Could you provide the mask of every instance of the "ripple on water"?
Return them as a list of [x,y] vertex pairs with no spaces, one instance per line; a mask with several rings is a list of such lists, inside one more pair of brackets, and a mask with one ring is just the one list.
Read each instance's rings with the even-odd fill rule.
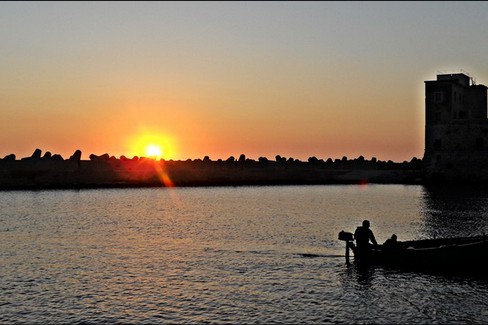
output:
[[406,239],[423,237],[435,232],[455,231],[440,216],[444,205],[453,208],[471,228],[487,229],[485,214],[488,195],[477,195],[454,205],[419,186],[304,186],[275,187],[100,190],[72,191],[0,192],[0,263],[0,323],[348,323],[431,323],[435,324],[482,323],[488,318],[487,305],[488,286],[485,280],[406,272],[377,268],[365,272],[344,265],[344,244],[336,239],[339,230],[351,231],[364,218],[370,219],[379,240],[388,238],[393,232]]

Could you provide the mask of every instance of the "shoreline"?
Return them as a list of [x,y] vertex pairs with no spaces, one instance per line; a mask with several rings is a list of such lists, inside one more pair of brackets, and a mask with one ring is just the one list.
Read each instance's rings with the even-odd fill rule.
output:
[[404,163],[341,160],[335,162],[267,161],[204,161],[200,160],[190,161],[158,161],[146,158],[127,160],[114,159],[86,160],[63,160],[57,161],[38,159],[16,160],[10,161],[0,160],[0,190],[31,190],[125,188],[160,187],[200,187],[310,185],[392,184],[423,184],[424,179],[420,161]]
[[287,182],[273,183],[265,182],[231,183],[207,183],[183,184],[171,186],[166,186],[162,184],[94,184],[88,184],[44,185],[20,186],[0,186],[0,192],[15,191],[24,191],[77,190],[115,189],[126,189],[149,188],[190,188],[237,187],[255,187],[278,186],[301,186],[354,185],[362,186],[371,185],[426,185],[422,182],[417,182],[413,181],[409,182],[375,182],[353,181],[337,181],[333,182],[318,182],[314,183],[306,182]]

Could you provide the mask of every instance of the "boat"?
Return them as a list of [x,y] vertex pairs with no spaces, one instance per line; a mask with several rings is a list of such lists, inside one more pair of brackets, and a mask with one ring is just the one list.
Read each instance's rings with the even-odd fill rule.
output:
[[352,233],[341,231],[338,238],[346,242],[346,262],[349,266],[349,251],[354,252],[354,263],[365,266],[380,265],[398,267],[410,269],[417,269],[453,272],[464,271],[488,274],[488,269],[487,265],[488,257],[488,240],[485,235],[469,237],[438,238],[421,240],[401,241],[396,242],[393,246],[379,245],[368,250],[362,251],[358,250],[354,243],[354,237]]

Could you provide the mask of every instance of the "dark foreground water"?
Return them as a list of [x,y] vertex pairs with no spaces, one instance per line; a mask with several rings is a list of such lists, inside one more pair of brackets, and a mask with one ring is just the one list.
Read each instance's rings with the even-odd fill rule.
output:
[[382,323],[467,324],[488,322],[488,280],[476,277],[418,273],[379,268],[362,271],[345,265],[343,242],[336,240],[339,230],[353,231],[366,217],[370,220],[378,240],[382,242],[395,232],[401,240],[446,236],[488,233],[488,191],[451,189],[433,190],[419,186],[373,185],[367,186],[323,186],[127,189],[67,191],[0,191],[0,323],[291,323]]

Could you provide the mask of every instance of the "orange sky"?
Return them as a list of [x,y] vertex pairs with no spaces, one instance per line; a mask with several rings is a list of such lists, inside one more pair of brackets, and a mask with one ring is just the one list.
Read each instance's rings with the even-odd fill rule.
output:
[[2,45],[0,88],[0,158],[13,152],[19,158],[31,155],[36,148],[68,158],[76,149],[82,150],[84,160],[92,153],[119,156],[144,155],[145,142],[156,142],[163,147],[163,158],[179,160],[202,158],[207,155],[214,160],[242,154],[254,159],[264,156],[273,159],[277,155],[304,160],[312,156],[319,158],[363,157],[399,161],[423,156],[424,118],[423,94],[424,80],[433,80],[438,72],[459,72],[461,68],[471,73],[482,83],[488,80],[486,60],[488,49],[484,34],[488,24],[480,12],[487,12],[488,3],[438,3],[222,2],[141,2],[95,3],[45,2],[0,3],[0,38]]

